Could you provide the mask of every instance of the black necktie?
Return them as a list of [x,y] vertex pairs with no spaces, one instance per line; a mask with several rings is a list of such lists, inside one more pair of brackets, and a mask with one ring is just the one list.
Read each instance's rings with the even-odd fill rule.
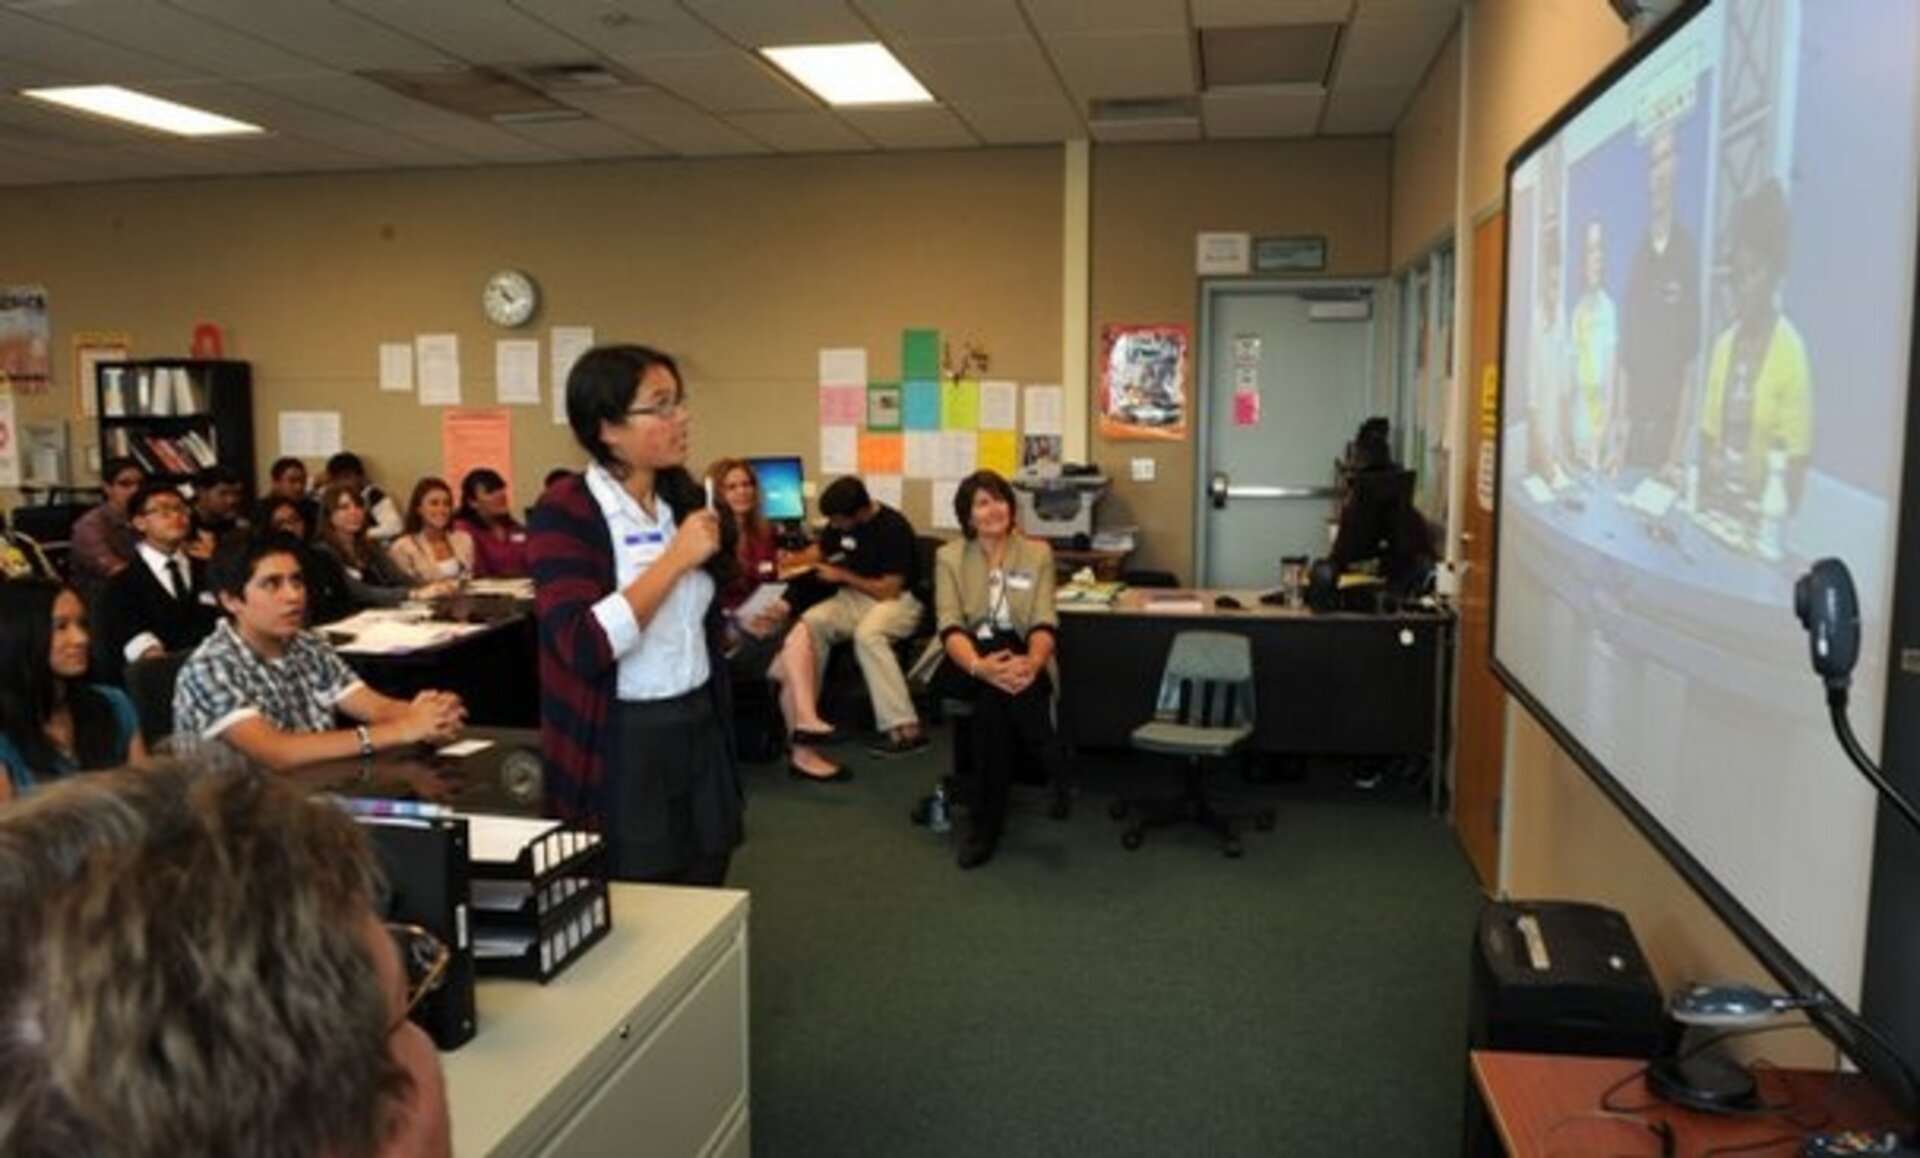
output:
[[167,560],[166,567],[173,596],[179,601],[184,602],[190,598],[190,592],[186,576],[179,559],[175,557]]

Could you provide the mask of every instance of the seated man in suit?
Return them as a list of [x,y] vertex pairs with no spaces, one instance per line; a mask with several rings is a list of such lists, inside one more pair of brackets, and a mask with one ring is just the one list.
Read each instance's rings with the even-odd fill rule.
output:
[[[306,595],[297,542],[278,533],[228,544],[215,558],[209,578],[227,616],[186,661],[174,690],[176,739],[220,740],[267,769],[278,771],[331,760],[371,757],[377,751],[420,743],[443,744],[458,738],[466,712],[457,694],[428,690],[405,702],[388,697],[366,686],[322,637],[304,629]],[[356,722],[350,727],[337,726],[336,711]]]
[[170,482],[147,482],[134,494],[128,505],[131,524],[138,534],[134,562],[108,581],[95,605],[91,669],[94,679],[115,684],[124,683],[126,665],[138,660],[194,647],[212,631],[219,616],[206,583],[205,564],[188,556],[189,508],[179,492]]
[[[797,664],[811,666],[816,690],[831,646],[852,639],[873,707],[879,738],[869,749],[882,758],[914,752],[928,743],[892,644],[913,634],[921,620],[924,608],[912,592],[919,564],[915,530],[902,513],[873,500],[858,477],[841,477],[820,492],[819,507],[831,527],[816,548],[815,577],[835,587],[834,594],[809,608],[789,635],[782,666],[791,672]],[[795,730],[796,763],[804,763],[800,748],[831,737]],[[817,718],[817,704],[793,705],[794,719]]]

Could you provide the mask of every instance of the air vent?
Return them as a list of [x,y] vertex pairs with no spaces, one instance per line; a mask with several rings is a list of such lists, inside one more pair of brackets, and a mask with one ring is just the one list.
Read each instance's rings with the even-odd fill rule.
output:
[[600,91],[630,87],[637,83],[634,79],[598,62],[567,63],[532,65],[513,70],[521,79],[539,89],[549,92],[573,90]]
[[1198,113],[1193,97],[1153,97],[1149,98],[1104,98],[1092,100],[1089,105],[1089,120],[1097,124],[1185,123],[1198,121]]

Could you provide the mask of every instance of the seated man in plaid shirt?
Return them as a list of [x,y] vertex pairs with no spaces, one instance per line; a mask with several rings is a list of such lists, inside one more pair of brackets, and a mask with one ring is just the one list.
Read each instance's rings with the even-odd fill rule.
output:
[[[195,651],[180,672],[174,695],[175,735],[190,741],[219,739],[264,768],[284,770],[329,760],[371,757],[376,751],[419,743],[442,744],[458,737],[466,714],[458,695],[427,690],[408,702],[387,697],[366,686],[323,638],[303,628],[307,597],[296,541],[280,533],[229,544],[215,557],[209,580],[227,617]],[[355,722],[339,727],[335,713]]]

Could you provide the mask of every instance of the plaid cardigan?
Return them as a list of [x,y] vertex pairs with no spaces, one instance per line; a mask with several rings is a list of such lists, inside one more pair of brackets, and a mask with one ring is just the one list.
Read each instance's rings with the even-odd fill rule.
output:
[[[608,757],[615,738],[606,721],[617,694],[617,661],[603,628],[593,614],[593,605],[616,589],[612,540],[604,516],[581,475],[575,474],[548,489],[530,516],[527,556],[534,583],[539,642],[540,708],[546,811],[563,820],[597,830],[603,826]],[[731,695],[720,645],[720,618],[716,603],[709,611],[706,624],[715,715],[732,752]]]

